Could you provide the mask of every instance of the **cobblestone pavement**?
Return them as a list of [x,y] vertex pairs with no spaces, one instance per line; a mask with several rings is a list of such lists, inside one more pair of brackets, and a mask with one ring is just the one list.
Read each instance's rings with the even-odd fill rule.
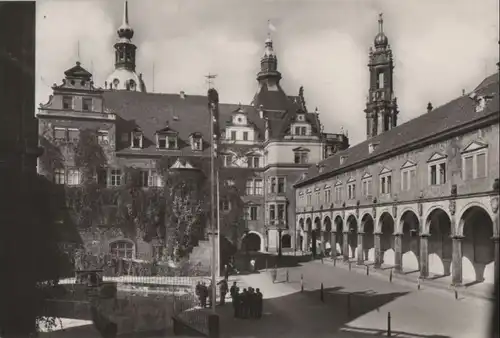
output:
[[[289,283],[284,282],[286,277],[285,269],[280,270],[277,283],[272,283],[270,274],[265,272],[239,277],[240,287],[252,286],[260,288],[264,295],[264,316],[261,320],[242,319],[233,319],[231,303],[217,310],[221,315],[221,332],[223,338],[264,337],[282,338],[323,337],[353,338],[386,336],[388,312],[391,313],[392,337],[441,338],[487,338],[486,331],[488,327],[492,303],[486,300],[461,296],[456,300],[453,293],[429,289],[419,291],[416,287],[389,282],[376,277],[364,275],[318,262],[310,262],[297,267],[289,268]],[[320,298],[321,282],[324,288],[324,303]],[[302,274],[303,280],[304,292],[300,292],[301,287],[300,278]]]

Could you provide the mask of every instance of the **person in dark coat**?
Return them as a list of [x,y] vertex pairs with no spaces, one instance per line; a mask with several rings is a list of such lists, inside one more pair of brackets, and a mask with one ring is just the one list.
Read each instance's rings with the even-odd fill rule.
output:
[[203,282],[200,289],[201,291],[201,306],[202,308],[206,308],[207,302],[208,290],[206,286],[205,282]]
[[257,288],[256,291],[256,316],[257,318],[261,318],[262,317],[263,307],[263,294],[261,293],[259,288]]
[[220,284],[220,305],[224,305],[225,303],[225,298],[228,291],[228,285],[226,280],[224,279],[217,284]]
[[242,293],[241,294],[240,299],[241,297],[241,318],[248,318],[248,292],[246,288],[244,288]]
[[248,314],[250,318],[256,318],[256,295],[253,288],[251,287],[249,287],[248,296]]
[[195,288],[195,293],[198,299],[199,303],[199,305],[203,307],[202,304],[202,287],[201,282],[198,282]]
[[236,292],[238,292],[237,289],[238,289],[237,284],[236,282],[233,282],[233,284],[230,289],[230,294],[232,298],[233,298]]
[[212,304],[217,300],[213,299],[213,286],[211,282],[207,290],[208,302],[208,306],[211,307],[212,307]]
[[234,294],[232,296],[232,300],[234,312],[234,317],[236,318],[240,318],[240,296],[238,288],[236,286]]

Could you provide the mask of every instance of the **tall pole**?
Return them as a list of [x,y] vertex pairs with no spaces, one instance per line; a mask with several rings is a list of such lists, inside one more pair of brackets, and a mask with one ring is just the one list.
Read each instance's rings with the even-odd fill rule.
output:
[[211,190],[210,188],[211,196],[211,226],[212,248],[211,266],[212,292],[212,309],[215,314],[216,292],[216,260],[215,227],[216,221],[215,216],[215,193],[214,189],[215,179],[215,144],[214,123],[215,125],[214,117],[214,113],[215,105],[216,104],[212,103],[210,110],[211,127],[210,127],[212,139],[211,151],[210,176]]
[[216,196],[217,218],[217,223],[216,221],[217,230],[216,263],[216,276],[220,276],[220,184],[219,171],[220,170],[216,169]]

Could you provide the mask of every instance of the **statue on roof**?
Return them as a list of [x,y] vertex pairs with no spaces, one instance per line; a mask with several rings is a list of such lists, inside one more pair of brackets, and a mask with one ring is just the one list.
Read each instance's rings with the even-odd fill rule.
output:
[[304,88],[302,85],[299,89],[299,96],[301,108],[305,111],[303,112],[307,112],[306,104],[304,96]]

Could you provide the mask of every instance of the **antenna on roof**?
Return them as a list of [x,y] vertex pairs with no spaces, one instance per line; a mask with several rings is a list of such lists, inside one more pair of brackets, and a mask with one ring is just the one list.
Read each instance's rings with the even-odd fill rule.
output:
[[208,75],[204,76],[208,79],[206,81],[208,85],[208,89],[211,89],[213,84],[214,84],[214,79],[218,76],[215,74],[208,73]]

